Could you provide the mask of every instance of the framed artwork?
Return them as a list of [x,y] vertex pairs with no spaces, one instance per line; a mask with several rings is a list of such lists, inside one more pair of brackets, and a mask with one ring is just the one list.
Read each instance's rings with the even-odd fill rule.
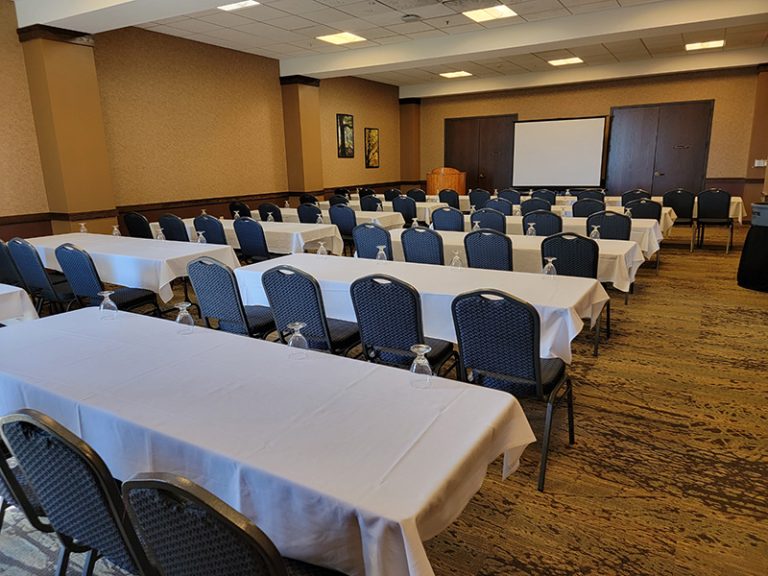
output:
[[353,116],[349,114],[336,114],[337,132],[337,149],[339,158],[354,158],[354,135]]
[[380,166],[379,153],[379,128],[364,128],[365,146],[365,168],[377,168]]

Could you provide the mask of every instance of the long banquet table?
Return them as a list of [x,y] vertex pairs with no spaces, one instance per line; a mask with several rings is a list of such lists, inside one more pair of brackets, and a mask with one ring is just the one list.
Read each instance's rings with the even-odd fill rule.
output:
[[[431,215],[432,211],[439,207],[448,206],[448,204],[437,202],[428,201],[426,202],[416,202],[417,220],[425,222],[429,224],[431,221]],[[355,212],[361,211],[360,200],[350,200],[348,204]],[[393,205],[391,201],[383,201],[382,204],[383,211],[394,211]],[[323,210],[328,210],[330,207],[330,201],[322,201],[317,204]]]
[[[42,410],[84,439],[101,455],[116,478],[124,480],[141,471],[178,473],[204,486],[252,519],[274,542],[283,555],[340,570],[352,576],[433,576],[422,542],[441,532],[457,517],[482,484],[489,464],[505,452],[505,472],[513,472],[526,445],[536,440],[518,401],[509,394],[435,377],[427,388],[417,386],[410,372],[312,351],[300,359],[289,358],[287,346],[197,327],[191,335],[181,335],[175,322],[122,312],[113,320],[101,320],[97,309],[84,309],[0,329],[0,415],[26,407]],[[243,369],[243,358],[255,369]]]
[[[729,215],[731,219],[735,219],[741,224],[744,216],[746,216],[746,212],[742,198],[738,196],[731,196],[730,208]],[[557,204],[564,205],[568,205],[573,204],[576,200],[576,196],[567,196],[559,195],[557,198]],[[606,196],[605,201],[606,205],[611,206],[621,206],[621,196]],[[652,200],[663,205],[663,196],[653,196]],[[694,210],[693,215],[696,216],[697,212],[697,198],[694,203]]]
[[38,314],[28,294],[24,289],[14,286],[4,284],[0,284],[0,323],[6,323],[10,321],[38,319]]
[[[639,268],[645,260],[639,246],[634,241],[599,240],[598,280],[605,283],[611,283],[617,290],[628,292]],[[509,235],[513,248],[513,269],[518,272],[542,273],[541,243],[545,237],[537,236]],[[465,267],[467,262],[464,241],[467,232],[439,231],[443,241],[444,260],[446,265],[450,264],[455,254],[459,255]],[[391,230],[390,234],[392,240],[393,258],[400,261],[405,261],[401,239],[403,230]],[[554,261],[556,269],[558,263]]]
[[[630,241],[637,243],[646,259],[650,259],[660,248],[660,243],[663,239],[659,223],[652,219],[633,219],[630,237]],[[587,218],[579,217],[562,217],[563,231],[587,236]],[[522,216],[506,216],[506,228],[508,234],[517,235],[524,235]],[[464,226],[467,231],[471,230],[470,216],[465,216]]]
[[[326,249],[333,254],[341,254],[343,250],[343,241],[337,227],[331,224],[304,224],[288,222],[261,222],[269,252],[280,254],[287,254],[304,251],[305,245],[322,241],[326,242]],[[240,246],[234,227],[234,219],[220,219],[225,233],[228,245],[239,250]],[[188,236],[193,243],[196,238],[197,234],[194,224],[194,218],[187,218],[183,220],[187,228]],[[153,222],[151,226],[154,236],[159,233],[160,228],[158,222]]]
[[385,261],[304,254],[295,254],[239,268],[235,271],[244,303],[266,305],[268,301],[263,289],[261,278],[263,272],[279,265],[289,265],[313,275],[320,285],[327,315],[332,318],[356,321],[349,289],[354,280],[370,274],[383,274],[392,276],[411,284],[420,294],[425,335],[455,342],[456,338],[451,313],[451,303],[457,294],[479,289],[499,289],[529,302],[539,311],[541,322],[540,354],[543,358],[558,357],[570,363],[571,359],[570,343],[579,333],[584,325],[582,318],[588,319],[593,326],[609,297],[598,280],[562,276],[552,277],[531,273],[444,267],[392,261]]
[[214,258],[233,268],[238,268],[239,262],[231,246],[165,241],[87,233],[69,233],[58,235],[30,238],[29,242],[33,244],[39,253],[45,267],[56,270],[62,270],[55,256],[55,249],[62,244],[71,243],[89,253],[101,278],[105,282],[136,288],[144,288],[157,293],[164,302],[170,301],[174,295],[170,284],[175,279],[186,275],[188,262],[203,256]]
[[[373,223],[387,229],[403,228],[404,220],[401,214],[397,212],[385,211],[361,211],[355,211],[356,220],[356,224]],[[281,208],[282,217],[284,222],[288,222],[299,223],[297,209],[293,208]],[[323,209],[322,213],[323,223],[331,223],[328,211]]]

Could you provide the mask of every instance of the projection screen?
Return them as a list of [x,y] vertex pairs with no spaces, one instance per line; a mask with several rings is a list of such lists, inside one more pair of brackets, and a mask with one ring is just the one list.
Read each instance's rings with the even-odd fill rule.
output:
[[515,123],[513,174],[513,185],[520,187],[535,187],[556,186],[565,187],[600,186],[604,141],[605,117],[576,119],[520,122]]

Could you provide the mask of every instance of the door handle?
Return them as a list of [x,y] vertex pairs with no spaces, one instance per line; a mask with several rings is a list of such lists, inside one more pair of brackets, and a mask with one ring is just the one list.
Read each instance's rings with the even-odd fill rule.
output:
[[663,176],[666,174],[664,173],[659,171],[655,171],[654,174],[654,176]]

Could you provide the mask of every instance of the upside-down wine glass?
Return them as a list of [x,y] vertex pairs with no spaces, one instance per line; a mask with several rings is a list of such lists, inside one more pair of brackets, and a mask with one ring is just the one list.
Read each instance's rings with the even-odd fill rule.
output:
[[109,298],[115,291],[101,291],[97,294],[103,298],[99,306],[100,314],[101,319],[108,320],[112,320],[116,319],[118,311],[117,305]]
[[234,213],[234,219],[236,220],[240,218],[240,214],[239,210],[235,210]]
[[536,236],[536,234],[535,223],[531,222],[529,222],[528,227],[526,233],[527,236]]
[[557,272],[553,262],[558,258],[554,257],[545,257],[546,263],[543,268],[543,274],[550,276],[556,276]]
[[473,225],[472,230],[475,231],[480,230],[480,227],[479,220],[476,220]]
[[325,243],[324,241],[320,241],[319,243],[319,247],[317,251],[317,255],[322,256],[326,256],[328,255],[328,251],[325,247]]
[[463,267],[463,263],[459,254],[459,250],[457,248],[455,251],[454,249],[454,254],[452,259],[450,263],[450,266],[455,269],[459,269]]
[[201,209],[201,214],[202,216],[207,215],[207,213],[206,209],[202,208],[204,209]]
[[290,208],[290,204],[289,200],[286,199],[284,203],[284,207],[286,208]]
[[307,340],[301,332],[301,328],[307,327],[305,323],[298,321],[287,324],[287,328],[292,331],[287,341],[287,346],[291,349],[289,353],[289,358],[296,359],[302,359],[306,357],[306,350],[310,348]]
[[316,224],[323,224],[323,217],[321,213],[319,213],[317,217]]
[[378,245],[377,248],[378,250],[376,256],[376,260],[379,261],[386,261],[388,258],[385,250],[386,246],[384,245]]
[[376,211],[379,212],[383,212],[383,207],[382,203],[379,203],[378,202]]
[[625,208],[624,214],[629,217],[631,218],[632,217],[632,213],[630,208]]
[[412,379],[412,385],[417,388],[424,388],[429,387],[433,373],[426,355],[431,351],[431,347],[425,344],[414,344],[410,349],[416,356],[411,365],[410,371],[417,376]]
[[268,214],[267,221],[270,222],[275,222],[275,220],[272,212],[269,212]]
[[519,204],[515,204],[514,206],[513,204],[513,216],[520,216],[521,214],[521,209]]
[[112,236],[119,237],[121,236],[121,233],[118,225],[113,225],[112,234]]
[[599,230],[600,226],[598,225],[592,225],[592,229],[589,235],[590,238],[595,240],[600,239],[600,234]]
[[163,228],[159,228],[159,231],[156,237],[156,240],[166,240],[166,238],[163,232]]
[[87,233],[88,231],[87,227],[85,223],[80,223],[79,228],[79,232],[82,233]]
[[197,231],[197,237],[196,242],[200,244],[206,244],[207,242],[204,231]]
[[175,321],[179,326],[179,334],[187,335],[192,334],[195,326],[195,322],[194,319],[188,310],[192,303],[184,301],[176,305],[179,311]]

